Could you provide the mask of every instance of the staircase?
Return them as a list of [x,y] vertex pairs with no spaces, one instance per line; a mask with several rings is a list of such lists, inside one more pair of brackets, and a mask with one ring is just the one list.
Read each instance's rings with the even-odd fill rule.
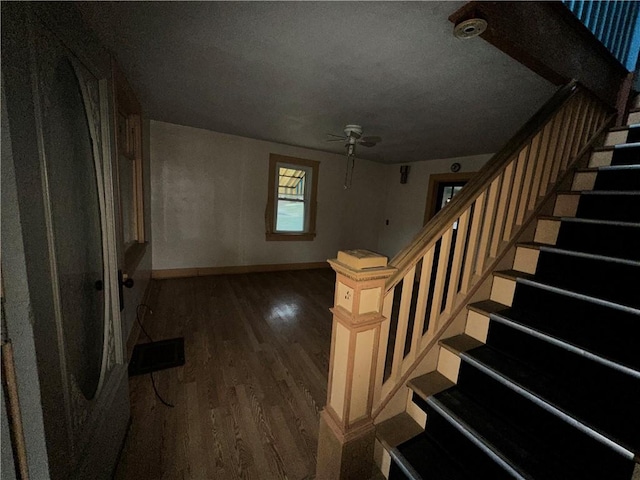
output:
[[468,304],[465,333],[441,340],[436,371],[409,380],[410,398],[405,412],[377,425],[376,438],[388,453],[382,456],[382,471],[390,479],[526,478],[531,479],[631,479],[640,457],[640,107],[629,113],[628,126],[611,129],[603,146],[593,151],[587,168],[575,170],[570,190],[558,192],[551,216],[538,215],[532,242],[516,244],[512,269],[494,271],[490,298]]

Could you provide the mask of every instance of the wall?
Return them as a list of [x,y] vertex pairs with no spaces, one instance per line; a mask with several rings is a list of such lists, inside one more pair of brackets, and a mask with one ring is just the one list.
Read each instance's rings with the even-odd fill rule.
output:
[[[335,257],[338,250],[348,248],[377,248],[378,232],[385,196],[384,165],[357,159],[352,189],[344,190],[345,156],[230,135],[157,121],[151,121],[151,223],[154,242],[153,270],[186,268],[316,262]],[[314,241],[266,242],[264,217],[267,195],[269,153],[285,155],[320,161],[318,190],[317,235]]]
[[[386,190],[387,194],[377,248],[379,252],[392,258],[398,251],[409,243],[423,225],[429,180],[430,175],[450,172],[450,165],[456,162],[461,164],[461,172],[469,172],[478,171],[493,154],[485,154],[473,156],[416,162],[411,163],[407,184],[400,184],[400,165],[385,165]],[[387,219],[390,225],[384,224]]]

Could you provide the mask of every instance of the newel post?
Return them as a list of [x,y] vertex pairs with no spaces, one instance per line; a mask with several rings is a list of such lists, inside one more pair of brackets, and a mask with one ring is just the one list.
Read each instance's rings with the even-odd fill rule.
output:
[[316,476],[317,480],[355,479],[370,479],[373,462],[375,430],[371,416],[381,325],[385,318],[381,315],[386,279],[394,273],[396,269],[387,267],[387,258],[365,250],[339,251],[337,259],[328,261],[336,273],[336,282],[333,315],[333,322],[328,387],[327,404],[321,413],[320,420]]

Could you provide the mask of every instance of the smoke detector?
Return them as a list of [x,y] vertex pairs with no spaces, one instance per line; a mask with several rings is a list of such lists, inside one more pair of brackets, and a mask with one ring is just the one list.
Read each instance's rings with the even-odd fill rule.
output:
[[454,36],[458,38],[466,39],[475,37],[480,35],[486,31],[487,27],[487,23],[485,20],[478,18],[473,18],[464,21],[458,24],[454,28]]

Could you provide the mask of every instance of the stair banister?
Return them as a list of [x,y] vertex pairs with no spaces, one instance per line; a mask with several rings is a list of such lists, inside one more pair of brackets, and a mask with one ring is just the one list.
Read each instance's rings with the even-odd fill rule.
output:
[[558,90],[539,110],[436,216],[427,223],[410,244],[395,256],[388,265],[396,270],[386,281],[383,316],[390,320],[383,324],[379,346],[376,380],[374,386],[374,419],[378,416],[466,303],[495,264],[526,225],[546,195],[611,119],[614,112],[584,87],[573,81]]
[[576,93],[578,86],[577,81],[572,81],[566,85],[560,88],[555,95],[540,108],[534,115],[508,142],[501,150],[488,160],[484,167],[477,173],[451,201],[434,216],[412,240],[408,245],[404,248],[390,261],[389,265],[396,268],[397,272],[387,280],[386,286],[387,292],[393,288],[412,266],[412,261],[436,239],[440,237],[443,233],[478,196],[492,180],[496,178],[505,167],[505,163],[512,159],[514,154],[521,150],[523,145],[530,141],[540,129],[563,104]]

